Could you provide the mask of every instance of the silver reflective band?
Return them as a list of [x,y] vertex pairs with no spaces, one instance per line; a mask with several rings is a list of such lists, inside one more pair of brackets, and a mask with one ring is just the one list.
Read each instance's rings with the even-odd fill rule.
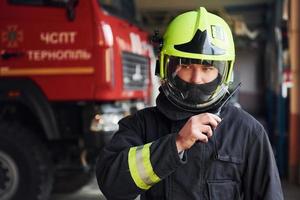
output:
[[148,184],[146,185],[151,185],[151,186],[155,183],[153,182],[152,182],[148,174],[147,173],[147,172],[143,163],[143,157],[142,152],[143,146],[139,146],[138,148],[137,146],[136,155],[136,164],[138,171],[139,174],[144,183]]
[[150,159],[150,147],[152,143],[149,143],[144,145],[130,148],[128,155],[128,160],[129,170],[132,178],[137,186],[142,189],[146,190],[148,189],[156,183],[160,181],[160,179],[155,173],[153,170]]

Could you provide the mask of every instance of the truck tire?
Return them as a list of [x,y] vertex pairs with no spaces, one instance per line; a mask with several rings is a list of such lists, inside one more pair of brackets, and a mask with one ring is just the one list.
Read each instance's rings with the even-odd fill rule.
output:
[[39,200],[45,200],[49,199],[53,180],[53,171],[51,166],[50,157],[47,152],[45,147],[39,139],[30,131],[16,123],[0,122],[0,200],[18,200],[22,199]]
[[68,193],[72,193],[77,191],[90,182],[94,176],[94,172],[95,171],[91,170],[87,172],[72,172],[62,175],[57,175],[55,178],[54,187],[53,191],[55,192],[53,193],[63,193],[67,194]]

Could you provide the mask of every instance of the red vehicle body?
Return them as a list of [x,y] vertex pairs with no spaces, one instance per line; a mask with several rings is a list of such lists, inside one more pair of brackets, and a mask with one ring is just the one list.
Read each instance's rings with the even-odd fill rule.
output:
[[[53,181],[55,190],[70,191],[77,189],[87,181],[92,173],[95,159],[100,148],[108,142],[117,128],[117,120],[145,106],[149,101],[151,93],[150,64],[149,52],[153,50],[148,42],[148,34],[134,24],[115,15],[110,12],[111,8],[97,0],[33,0],[29,1],[21,0],[5,0],[0,2],[0,134],[0,178],[0,199],[48,199]],[[30,160],[30,155],[35,158]]]

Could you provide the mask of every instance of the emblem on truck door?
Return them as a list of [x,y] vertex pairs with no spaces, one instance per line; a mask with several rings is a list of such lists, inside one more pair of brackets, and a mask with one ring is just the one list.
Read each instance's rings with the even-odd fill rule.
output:
[[7,30],[1,31],[1,43],[4,43],[4,46],[8,48],[13,48],[18,47],[19,43],[23,41],[23,31],[19,30],[17,25],[10,25],[5,29]]

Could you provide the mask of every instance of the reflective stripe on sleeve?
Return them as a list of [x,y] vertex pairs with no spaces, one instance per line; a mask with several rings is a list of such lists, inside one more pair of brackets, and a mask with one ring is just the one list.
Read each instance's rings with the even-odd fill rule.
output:
[[160,179],[155,173],[153,170],[150,159],[150,149],[151,143],[149,143],[144,145],[130,148],[128,155],[128,162],[130,173],[136,185],[140,188],[144,190],[148,190],[151,186],[160,181]]

